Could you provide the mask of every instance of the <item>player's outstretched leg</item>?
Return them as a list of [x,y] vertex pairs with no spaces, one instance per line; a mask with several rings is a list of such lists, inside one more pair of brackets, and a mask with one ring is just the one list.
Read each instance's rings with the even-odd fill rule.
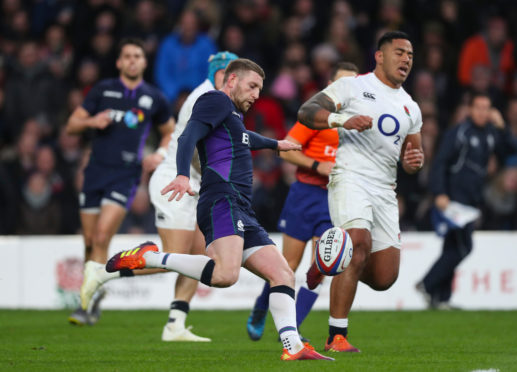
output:
[[261,293],[257,298],[254,307],[251,312],[248,318],[247,323],[247,331],[249,336],[251,340],[255,341],[260,340],[263,335],[265,327],[265,324],[269,306],[269,302],[270,286],[268,282],[266,282]]
[[141,244],[137,247],[132,249],[120,252],[108,260],[106,267],[106,271],[111,272],[119,271],[123,269],[142,269],[146,267],[146,261],[144,257],[143,257],[145,253],[151,251],[158,252],[159,250],[157,246],[152,241],[148,241]]

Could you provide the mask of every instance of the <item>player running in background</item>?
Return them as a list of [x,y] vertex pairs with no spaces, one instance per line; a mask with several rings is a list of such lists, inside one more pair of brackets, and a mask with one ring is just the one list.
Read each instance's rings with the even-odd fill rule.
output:
[[[375,290],[387,290],[397,279],[400,261],[400,231],[398,217],[398,207],[395,190],[396,184],[397,164],[400,158],[404,171],[415,174],[423,165],[420,129],[422,125],[420,108],[401,87],[411,70],[413,62],[413,47],[405,33],[396,31],[386,33],[380,38],[375,56],[376,66],[372,73],[338,80],[303,104],[298,113],[299,121],[311,128],[320,129],[331,127],[339,127],[339,145],[336,157],[336,164],[330,176],[329,189],[329,209],[333,224],[347,230],[354,245],[354,251],[350,266],[332,280],[330,292],[329,336],[324,350],[344,352],[355,352],[360,351],[347,342],[348,317],[355,295],[359,279]],[[314,263],[307,275],[308,286],[313,289],[323,277]]]
[[174,124],[166,99],[158,89],[143,81],[143,73],[147,65],[143,44],[139,39],[123,39],[119,45],[119,52],[116,65],[120,72],[119,78],[107,79],[96,84],[90,91],[82,104],[70,116],[66,127],[67,133],[78,134],[90,129],[95,130],[89,162],[84,172],[84,181],[80,197],[80,217],[85,248],[85,263],[83,283],[81,287],[81,306],[68,317],[70,322],[78,324],[94,324],[98,318],[98,302],[102,295],[101,291],[95,301],[90,300],[97,287],[94,282],[99,278],[109,278],[134,275],[130,269],[115,273],[107,273],[104,268],[111,239],[118,230],[131,204],[141,177],[142,169],[153,170],[163,159],[160,150],[142,159],[145,142],[152,125],[156,126],[161,136],[160,148],[165,149],[170,139]]
[[177,163],[178,175],[161,193],[172,192],[168,200],[181,200],[185,193],[195,195],[189,183],[190,165],[196,143],[198,149],[202,170],[202,178],[199,201],[197,207],[197,221],[207,244],[207,256],[157,252],[158,248],[151,242],[143,243],[137,248],[119,253],[110,259],[106,267],[109,272],[123,269],[162,268],[175,271],[213,287],[229,287],[238,280],[241,266],[269,281],[271,285],[270,303],[272,315],[284,346],[282,360],[321,359],[333,360],[316,352],[310,345],[302,343],[297,332],[294,293],[294,274],[266,232],[258,223],[251,207],[252,177],[252,159],[250,150],[268,148],[281,151],[300,150],[300,146],[285,140],[279,141],[263,137],[245,129],[242,116],[258,98],[263,85],[264,73],[261,67],[248,59],[238,59],[231,62],[225,70],[223,90],[208,92],[199,97],[195,104],[188,125],[178,141]]
[[[328,207],[327,187],[328,177],[335,163],[335,155],[339,141],[337,129],[312,130],[297,121],[288,134],[285,139],[302,146],[302,152],[284,152],[279,154],[283,159],[298,166],[296,173],[297,181],[291,185],[277,226],[282,233],[283,245],[282,252],[293,272],[298,268],[308,241],[312,240],[313,246],[313,257],[315,243],[324,231],[332,227]],[[266,282],[262,291],[256,300],[254,307],[247,321],[247,331],[250,338],[255,341],[260,339],[264,332],[266,318],[269,306],[270,284]],[[303,284],[297,293],[296,302],[297,325],[298,329],[317,299],[321,286],[310,290]],[[344,76],[356,76],[359,70],[353,63],[341,62],[336,65],[331,75],[329,84]]]

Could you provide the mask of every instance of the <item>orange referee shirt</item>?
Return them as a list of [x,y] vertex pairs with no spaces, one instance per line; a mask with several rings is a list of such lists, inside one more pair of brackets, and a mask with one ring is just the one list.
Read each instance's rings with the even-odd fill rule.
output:
[[[302,153],[307,156],[321,162],[324,161],[335,162],[336,152],[338,147],[339,141],[338,133],[336,128],[332,129],[316,130],[310,129],[297,121],[288,133],[288,135],[300,142],[302,146]],[[311,169],[303,167],[298,167],[296,173],[297,180],[300,182],[320,186],[326,188],[328,181],[328,177],[319,174]]]

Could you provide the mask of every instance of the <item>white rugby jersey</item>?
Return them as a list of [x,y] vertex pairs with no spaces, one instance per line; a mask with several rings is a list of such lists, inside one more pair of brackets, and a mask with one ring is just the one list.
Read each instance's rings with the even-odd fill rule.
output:
[[403,88],[394,89],[381,82],[373,72],[368,74],[341,78],[327,87],[323,91],[334,103],[341,113],[356,115],[367,115],[373,118],[372,128],[360,133],[356,130],[347,130],[343,128],[338,128],[339,136],[339,146],[337,150],[335,172],[339,173],[345,170],[350,171],[364,177],[369,181],[380,184],[392,186],[396,184],[397,164],[400,157],[401,148],[407,135],[420,132],[422,121],[420,109]]
[[[177,142],[179,137],[183,132],[190,118],[194,104],[201,95],[211,90],[215,89],[213,85],[209,79],[207,79],[191,92],[185,101],[180,110],[174,132],[171,135],[171,139],[168,145],[167,155],[165,159],[161,164],[161,166],[165,166],[176,171],[176,155],[178,143]],[[196,179],[200,181],[201,177],[200,173],[198,172],[191,165],[190,173],[191,179]]]

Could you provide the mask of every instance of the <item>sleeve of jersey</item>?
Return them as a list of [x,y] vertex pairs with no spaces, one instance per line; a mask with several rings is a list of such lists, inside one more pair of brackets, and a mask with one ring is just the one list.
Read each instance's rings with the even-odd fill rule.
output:
[[200,140],[208,135],[212,129],[209,125],[199,121],[190,119],[184,131],[178,139],[178,147],[176,159],[177,171],[177,175],[183,175],[190,178],[190,166],[196,144]]
[[342,77],[329,85],[325,89],[321,91],[330,98],[333,102],[337,110],[340,111],[348,106],[349,104],[351,93],[351,79],[355,79],[355,77]]
[[231,102],[227,95],[219,91],[209,91],[199,97],[194,105],[190,120],[194,120],[208,125],[212,128],[215,128],[223,122],[225,118],[231,115],[232,107]]
[[250,149],[253,150],[258,150],[267,148],[272,149],[274,150],[278,148],[278,142],[277,140],[266,137],[263,136],[255,132],[251,131],[246,131],[249,137],[250,143]]
[[408,132],[408,134],[415,134],[420,132],[423,124],[421,112],[417,104],[413,104],[415,105],[412,105],[412,110],[414,110],[415,114],[415,119],[411,121],[411,126]]
[[313,130],[298,122],[296,122],[293,126],[288,133],[288,137],[289,136],[295,139],[303,146],[305,146],[318,132],[318,130]]
[[98,111],[99,103],[100,99],[102,96],[102,89],[99,84],[95,84],[90,90],[86,96],[82,104],[80,105],[91,115],[95,115]]
[[157,110],[155,114],[153,119],[153,123],[156,125],[162,125],[167,123],[172,115],[168,102],[164,95],[160,92],[158,92],[157,96],[158,100],[157,104],[158,104]]

